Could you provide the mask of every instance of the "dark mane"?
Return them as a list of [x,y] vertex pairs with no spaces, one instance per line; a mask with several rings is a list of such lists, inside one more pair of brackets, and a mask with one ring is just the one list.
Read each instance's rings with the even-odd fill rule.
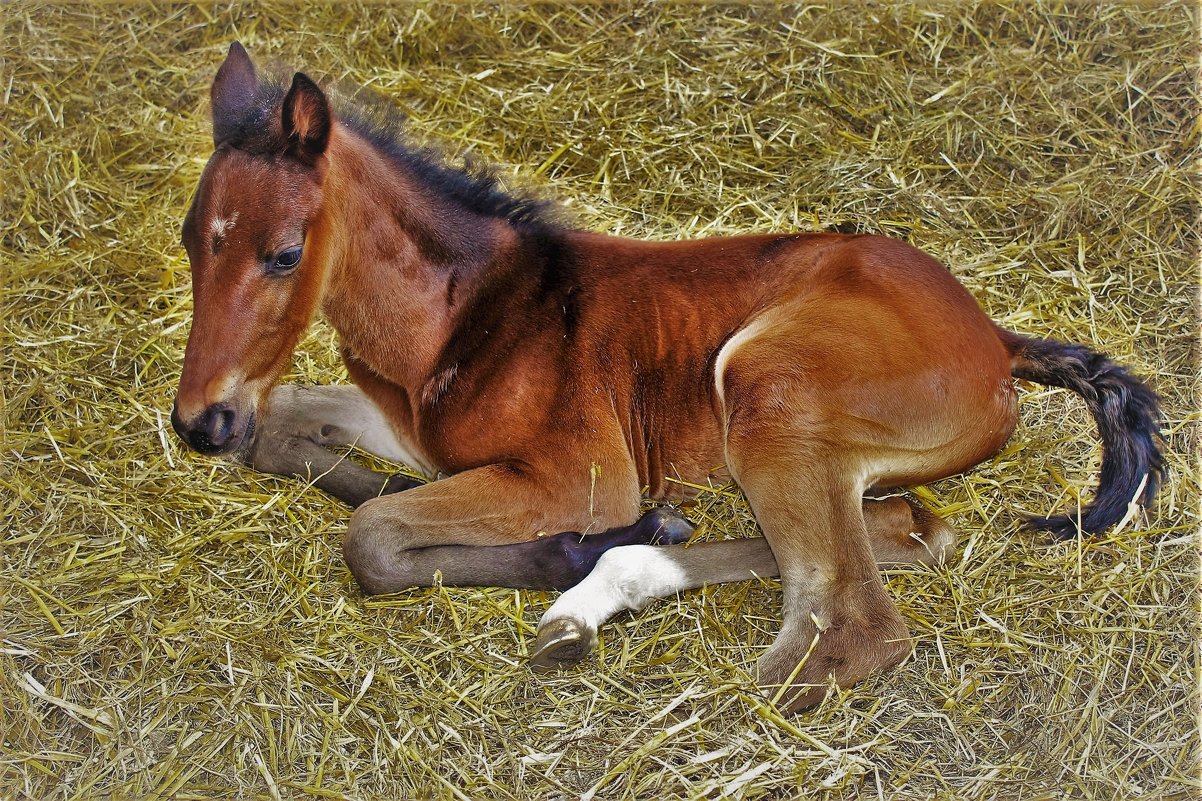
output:
[[[432,190],[471,211],[484,216],[500,218],[523,230],[539,233],[568,228],[562,218],[561,207],[555,202],[525,193],[509,191],[502,186],[494,166],[467,158],[462,168],[449,165],[444,155],[435,148],[417,146],[405,140],[403,115],[385,100],[357,87],[349,92],[327,91],[335,117]],[[261,79],[255,102],[227,142],[234,147],[257,153],[277,152],[280,139],[279,112],[288,84],[268,76]]]
[[399,112],[380,103],[352,107],[344,98],[334,99],[336,116],[345,124],[428,186],[472,211],[487,216],[502,218],[521,229],[562,228],[562,224],[556,220],[557,205],[549,200],[506,190],[502,186],[494,166],[468,158],[461,169],[448,165],[442,153],[431,147],[418,147],[406,141]]

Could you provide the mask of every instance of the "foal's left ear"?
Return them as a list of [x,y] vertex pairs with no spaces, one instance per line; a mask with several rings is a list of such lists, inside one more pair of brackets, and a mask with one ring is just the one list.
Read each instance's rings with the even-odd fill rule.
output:
[[298,72],[294,76],[292,84],[283,102],[281,123],[288,153],[304,163],[311,165],[324,153],[328,143],[331,125],[331,112],[327,98],[318,86],[303,73]]

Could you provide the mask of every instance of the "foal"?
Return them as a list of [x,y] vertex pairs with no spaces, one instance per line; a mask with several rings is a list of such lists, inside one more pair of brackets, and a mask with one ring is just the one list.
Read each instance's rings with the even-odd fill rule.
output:
[[[796,709],[820,702],[830,675],[843,687],[901,660],[910,650],[906,626],[884,590],[877,564],[941,561],[954,546],[955,532],[930,512],[901,498],[865,500],[864,492],[927,482],[966,470],[999,450],[1016,424],[1015,376],[1071,389],[1082,396],[1097,421],[1104,452],[1097,498],[1079,515],[1030,521],[1063,537],[1100,531],[1117,522],[1133,499],[1151,500],[1161,471],[1155,395],[1124,369],[1084,347],[1022,337],[997,328],[941,264],[904,243],[880,237],[825,234],[766,235],[684,242],[631,241],[569,229],[549,221],[536,204],[506,196],[489,180],[448,169],[350,111],[336,113],[320,87],[298,72],[288,88],[260,80],[244,48],[234,43],[211,88],[215,148],[183,224],[183,239],[192,267],[194,315],[172,422],[185,441],[202,453],[235,455],[263,472],[306,476],[355,507],[344,545],[345,559],[365,593],[385,593],[432,583],[569,589],[543,618],[533,660],[546,666],[583,657],[607,616],[685,588],[780,573],[784,627],[758,665],[759,680]],[[638,519],[641,495],[668,502],[686,497],[686,486],[734,480],[744,491],[766,538],[681,546],[692,526],[662,509]],[[303,331],[319,309],[335,327],[353,387],[275,387]],[[424,483],[379,476],[326,450],[351,444],[446,479]]]

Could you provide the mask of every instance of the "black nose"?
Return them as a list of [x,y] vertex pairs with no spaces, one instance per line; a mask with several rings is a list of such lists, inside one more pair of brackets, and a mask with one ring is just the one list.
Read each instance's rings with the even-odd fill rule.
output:
[[189,445],[199,452],[207,454],[219,453],[228,449],[237,433],[237,413],[233,407],[225,403],[218,403],[208,407],[190,423],[185,423],[179,415],[177,405],[173,407],[171,418],[172,425],[177,434]]

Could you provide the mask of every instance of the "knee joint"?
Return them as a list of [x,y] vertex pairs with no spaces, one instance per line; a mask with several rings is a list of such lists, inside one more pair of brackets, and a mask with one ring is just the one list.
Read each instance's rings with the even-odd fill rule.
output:
[[344,560],[365,594],[374,594],[392,592],[403,589],[406,557],[402,548],[396,546],[402,535],[394,519],[381,508],[376,498],[359,506],[352,514],[348,530],[343,542]]

